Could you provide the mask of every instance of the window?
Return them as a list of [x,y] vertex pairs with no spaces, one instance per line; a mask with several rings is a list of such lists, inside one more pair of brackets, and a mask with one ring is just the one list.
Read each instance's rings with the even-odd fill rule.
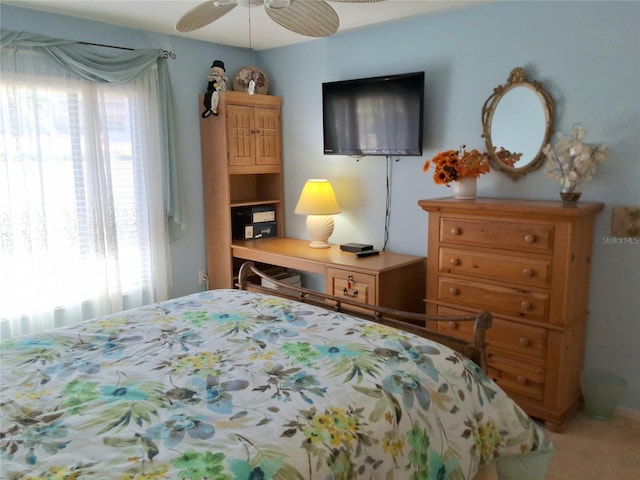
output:
[[163,221],[161,176],[157,172],[159,127],[156,121],[153,82],[153,68],[148,78],[123,85],[101,84],[70,78],[65,74],[45,75],[37,73],[3,74],[0,86],[0,272],[0,318],[3,336],[72,323],[84,319],[148,303],[167,296],[166,228]]

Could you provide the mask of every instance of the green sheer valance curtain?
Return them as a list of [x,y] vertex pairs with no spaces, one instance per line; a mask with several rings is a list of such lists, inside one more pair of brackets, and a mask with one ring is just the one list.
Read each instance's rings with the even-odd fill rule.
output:
[[164,127],[164,135],[161,147],[163,170],[163,194],[165,211],[169,219],[176,224],[182,224],[180,186],[175,143],[174,103],[164,49],[154,49],[128,50],[112,55],[107,55],[79,42],[54,38],[27,32],[17,32],[0,29],[0,47],[29,48],[46,56],[72,75],[97,83],[125,84],[138,76],[152,65],[157,63],[159,88],[158,99],[160,122]]

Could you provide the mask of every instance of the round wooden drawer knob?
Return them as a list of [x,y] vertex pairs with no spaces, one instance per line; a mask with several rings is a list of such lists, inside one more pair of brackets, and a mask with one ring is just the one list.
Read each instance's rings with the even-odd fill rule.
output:
[[526,301],[522,301],[520,305],[522,310],[524,310],[526,311],[531,309],[531,305],[530,303]]
[[451,229],[451,234],[455,236],[462,234],[461,233],[461,229],[457,227],[455,227]]
[[460,295],[458,294],[460,293],[459,289],[453,287],[449,289],[449,293],[454,296]]
[[528,277],[532,277],[533,275],[533,270],[529,268],[524,268],[522,272],[524,276]]
[[531,234],[526,234],[524,238],[525,242],[529,243],[530,244],[535,242],[536,241],[536,237],[535,236]]
[[450,321],[449,320],[448,325],[451,330],[456,330],[458,328],[458,324],[454,321]]
[[516,378],[517,383],[521,385],[525,385],[527,382],[526,378],[523,376],[517,376],[517,380]]
[[450,261],[451,264],[455,266],[457,266],[461,264],[460,259],[456,258],[451,258]]
[[529,340],[526,338],[523,337],[519,339],[519,344],[524,347],[530,346],[529,345]]

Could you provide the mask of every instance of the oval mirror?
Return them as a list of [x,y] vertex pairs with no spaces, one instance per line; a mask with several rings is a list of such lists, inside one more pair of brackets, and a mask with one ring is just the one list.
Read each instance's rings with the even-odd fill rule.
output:
[[483,106],[482,113],[483,134],[491,166],[516,180],[541,166],[543,159],[542,149],[549,141],[553,124],[554,106],[552,97],[544,90],[539,82],[528,82],[523,68],[518,67],[512,70],[507,84],[496,87]]

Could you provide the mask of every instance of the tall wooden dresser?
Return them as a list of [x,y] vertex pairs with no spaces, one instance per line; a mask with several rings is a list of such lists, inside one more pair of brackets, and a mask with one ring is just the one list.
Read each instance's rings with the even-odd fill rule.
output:
[[[569,416],[581,402],[579,376],[583,361],[588,302],[590,266],[594,218],[604,205],[600,203],[579,203],[574,207],[564,206],[561,202],[479,198],[475,200],[442,199],[419,200],[418,204],[429,214],[427,285],[427,312],[431,314],[445,314],[486,310],[494,315],[494,323],[488,334],[488,373],[530,416],[544,420],[549,430],[562,431]],[[426,326],[457,336],[468,337],[472,334],[463,324],[437,322]]]

